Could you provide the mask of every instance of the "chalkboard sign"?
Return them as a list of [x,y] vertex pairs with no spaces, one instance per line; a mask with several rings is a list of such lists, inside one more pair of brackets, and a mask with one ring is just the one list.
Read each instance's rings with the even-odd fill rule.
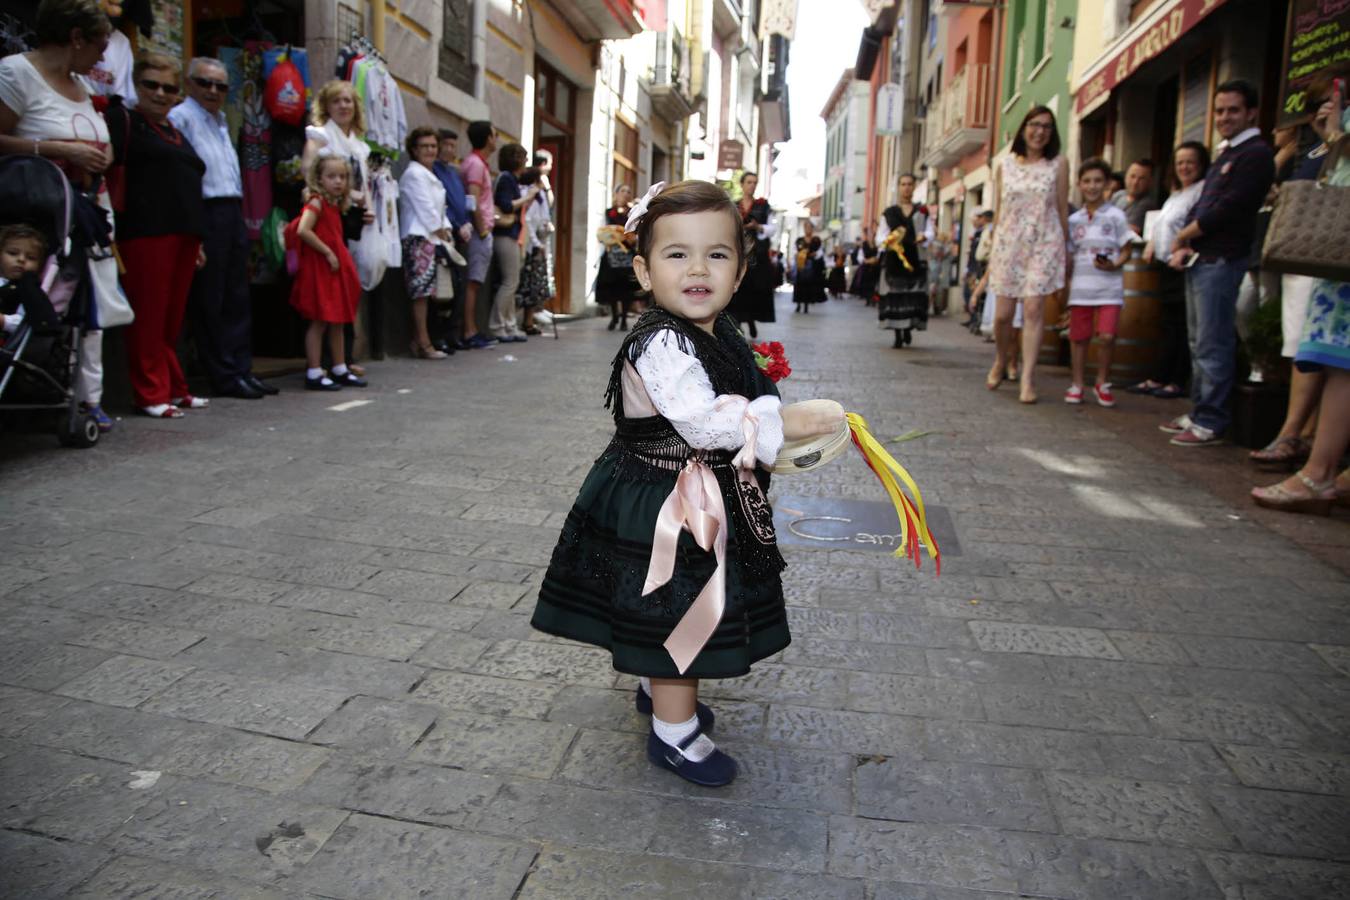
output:
[[1340,69],[1350,69],[1350,4],[1342,0],[1291,0],[1286,35],[1286,43],[1282,73],[1278,126],[1308,119],[1316,111],[1308,106],[1307,86],[1318,75]]

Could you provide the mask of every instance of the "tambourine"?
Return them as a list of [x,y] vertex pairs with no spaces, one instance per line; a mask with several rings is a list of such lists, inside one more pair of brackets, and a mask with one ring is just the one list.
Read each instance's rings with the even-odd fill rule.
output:
[[[785,442],[770,469],[775,474],[789,474],[813,471],[842,455],[851,441],[850,429],[846,420],[841,419],[838,429],[830,434],[814,436],[803,440]],[[837,408],[837,404],[830,400],[816,399],[803,401],[803,405],[818,405],[825,407]]]

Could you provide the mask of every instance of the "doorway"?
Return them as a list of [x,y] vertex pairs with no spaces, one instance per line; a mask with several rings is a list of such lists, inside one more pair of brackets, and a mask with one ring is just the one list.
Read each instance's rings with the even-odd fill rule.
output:
[[570,298],[573,236],[572,223],[576,147],[575,128],[577,109],[577,88],[544,60],[536,56],[535,150],[545,150],[553,155],[554,165],[551,181],[554,193],[554,221],[556,225],[553,249],[555,294],[546,306],[551,312],[570,312]]

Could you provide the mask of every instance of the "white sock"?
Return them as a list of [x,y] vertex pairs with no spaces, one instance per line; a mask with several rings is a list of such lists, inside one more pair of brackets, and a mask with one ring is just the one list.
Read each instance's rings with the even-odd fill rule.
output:
[[652,695],[651,683],[649,677],[643,676],[639,678],[641,690],[650,698]]
[[306,368],[306,377],[311,380],[321,378],[324,374],[324,369],[317,367]]
[[[652,722],[653,730],[662,741],[675,748],[698,729],[698,719],[696,714],[686,722],[675,724],[665,722],[653,715]],[[701,734],[698,738],[682,752],[686,759],[695,763],[704,761],[715,749],[715,744],[705,735]]]
[[343,364],[338,364],[331,367],[330,372],[332,374],[340,377],[344,375],[348,372],[348,368],[345,363]]

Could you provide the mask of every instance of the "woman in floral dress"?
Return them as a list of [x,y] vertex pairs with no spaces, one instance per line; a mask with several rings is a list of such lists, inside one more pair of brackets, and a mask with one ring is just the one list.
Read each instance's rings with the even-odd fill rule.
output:
[[1019,300],[1023,305],[1022,358],[1020,400],[1024,403],[1035,403],[1034,373],[1044,325],[1044,299],[1065,286],[1068,203],[1068,172],[1066,159],[1059,154],[1060,142],[1053,113],[1045,106],[1035,106],[1026,114],[1009,152],[996,162],[994,185],[996,231],[989,264],[989,293],[997,297],[995,316],[996,357],[985,383],[991,391],[998,387],[1012,357],[1013,317]]

